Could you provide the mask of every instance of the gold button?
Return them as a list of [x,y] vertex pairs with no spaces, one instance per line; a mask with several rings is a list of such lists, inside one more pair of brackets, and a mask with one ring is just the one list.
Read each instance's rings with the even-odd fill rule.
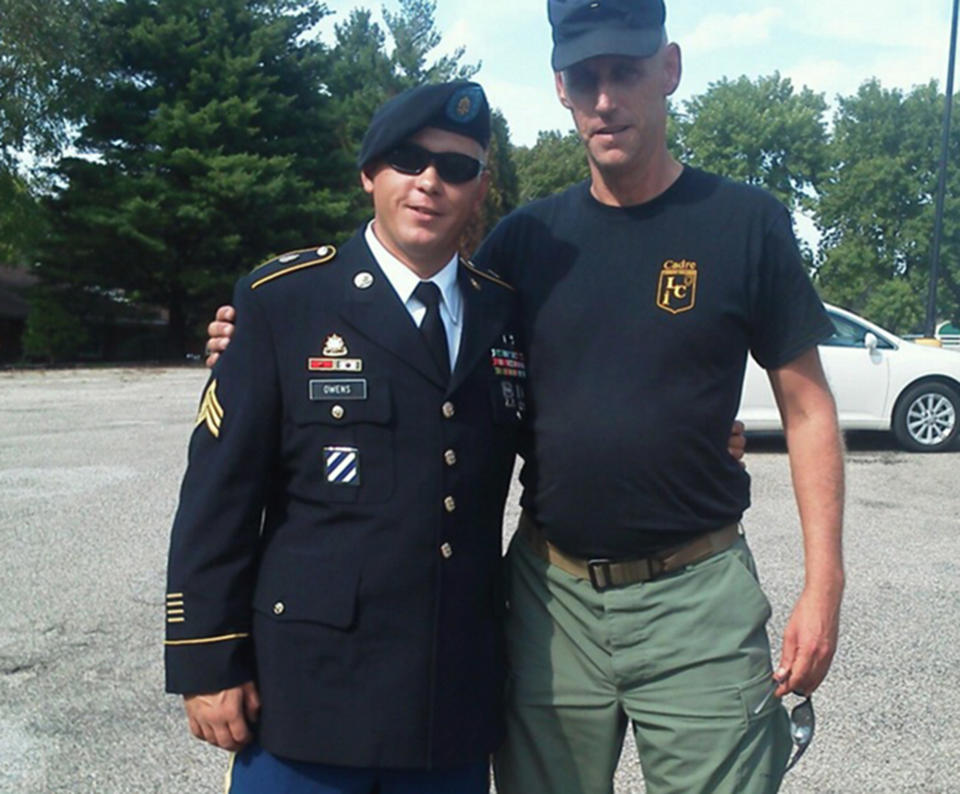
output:
[[449,449],[444,452],[444,459],[446,464],[451,467],[455,465],[457,461],[457,457],[455,452],[453,449]]
[[279,601],[274,604],[273,609],[274,615],[281,615],[285,610],[285,606],[283,602]]
[[453,513],[456,508],[456,504],[455,499],[451,496],[447,496],[444,500],[444,507],[448,513]]
[[453,551],[452,546],[448,543],[443,543],[440,549],[442,556],[446,559],[450,559],[453,555]]
[[455,413],[455,408],[452,402],[446,401],[442,406],[442,413],[445,418],[449,419],[453,417]]
[[334,405],[331,409],[331,416],[335,419],[342,419],[345,414],[345,409],[340,405]]

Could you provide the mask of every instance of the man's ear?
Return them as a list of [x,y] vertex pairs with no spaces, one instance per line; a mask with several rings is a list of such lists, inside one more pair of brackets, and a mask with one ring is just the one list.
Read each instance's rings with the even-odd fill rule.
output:
[[663,74],[664,82],[663,86],[664,96],[670,96],[676,91],[679,85],[682,73],[682,60],[680,48],[676,43],[668,43],[664,49]]
[[555,85],[558,98],[561,104],[567,109],[571,109],[571,105],[567,96],[566,89],[564,84],[562,72],[555,72]]
[[361,169],[360,176],[361,184],[365,192],[371,195],[373,194],[374,187],[373,176],[373,171],[369,165]]

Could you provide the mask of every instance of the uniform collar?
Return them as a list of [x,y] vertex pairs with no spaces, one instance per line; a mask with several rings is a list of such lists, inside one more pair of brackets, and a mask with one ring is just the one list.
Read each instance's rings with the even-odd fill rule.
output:
[[[422,279],[408,267],[386,249],[376,236],[373,229],[373,221],[369,221],[365,230],[364,238],[374,258],[402,302],[407,305],[414,291]],[[461,292],[457,280],[459,255],[455,252],[449,262],[429,280],[438,287],[450,318],[452,322],[459,325],[461,321],[463,308]]]

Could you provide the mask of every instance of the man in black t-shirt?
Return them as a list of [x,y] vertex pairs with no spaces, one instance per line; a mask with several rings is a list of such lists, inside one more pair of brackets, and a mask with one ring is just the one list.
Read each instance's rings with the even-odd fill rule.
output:
[[[810,694],[825,677],[836,647],[843,576],[841,545],[843,466],[835,408],[815,346],[833,330],[802,265],[786,209],[765,193],[679,164],[666,150],[666,98],[676,89],[681,72],[680,49],[665,39],[663,0],[549,0],[559,101],[569,108],[588,155],[591,179],[504,218],[476,255],[518,289],[527,348],[532,448],[522,473],[524,514],[508,555],[511,599],[507,627],[510,673],[507,740],[494,760],[500,794],[605,794],[610,791],[627,721],[633,724],[647,792],[766,792],[778,789],[790,750],[789,722],[778,698],[791,690]],[[804,538],[806,581],[786,628],[780,662],[773,672],[765,626],[771,611],[738,523],[749,504],[749,476],[724,453],[726,432],[736,414],[747,353],[767,369],[782,415]]]

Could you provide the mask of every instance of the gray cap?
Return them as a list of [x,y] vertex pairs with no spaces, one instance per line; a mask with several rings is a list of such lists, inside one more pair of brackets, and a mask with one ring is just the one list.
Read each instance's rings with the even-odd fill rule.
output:
[[561,71],[578,62],[600,55],[621,55],[639,57],[649,57],[658,51],[664,38],[664,25],[666,12],[663,0],[548,0],[548,15],[552,29],[554,46],[551,61],[554,71]]

